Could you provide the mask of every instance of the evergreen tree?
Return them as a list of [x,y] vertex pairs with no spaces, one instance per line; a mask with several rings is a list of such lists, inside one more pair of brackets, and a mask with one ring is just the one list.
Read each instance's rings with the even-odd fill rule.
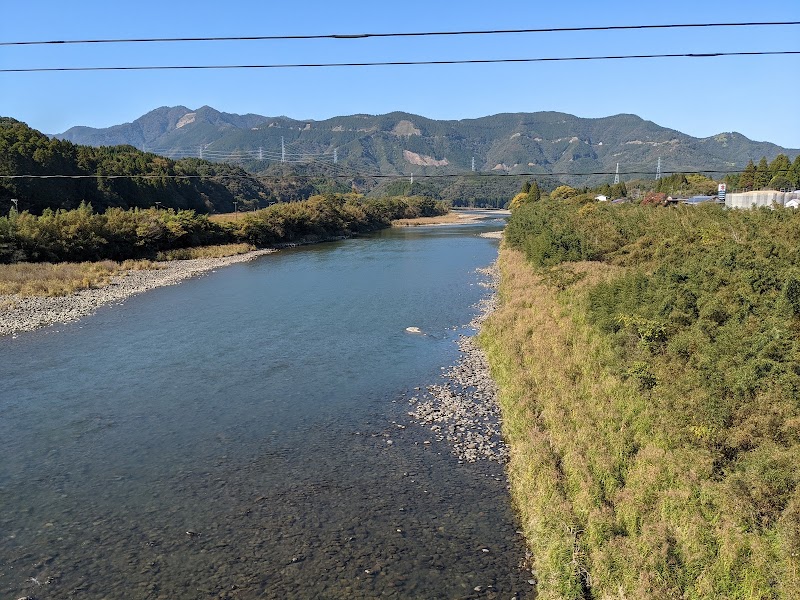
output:
[[534,202],[538,202],[541,198],[541,191],[535,179],[530,186],[528,194],[528,200]]
[[753,189],[755,184],[756,172],[756,167],[751,159],[748,163],[744,170],[739,177],[739,187],[743,189]]
[[772,190],[781,190],[785,191],[794,187],[792,183],[787,176],[783,174],[780,174],[773,177],[768,184],[768,188]]
[[792,183],[792,186],[796,189],[800,189],[800,153],[795,159],[792,164],[789,173],[789,178]]
[[757,166],[756,171],[754,185],[755,189],[762,189],[768,186],[771,177],[769,167],[766,158],[762,157]]
[[723,180],[729,190],[737,189],[741,187],[740,182],[740,174],[732,173],[728,173],[730,174],[726,174]]
[[780,176],[788,177],[791,166],[789,159],[786,155],[781,153],[769,164],[770,177],[773,178]]
[[620,182],[620,183],[612,185],[609,190],[611,199],[614,199],[622,197],[627,197],[627,189],[624,182]]
[[526,180],[523,184],[521,190],[522,194],[527,194],[529,193],[531,188],[531,184],[530,182]]

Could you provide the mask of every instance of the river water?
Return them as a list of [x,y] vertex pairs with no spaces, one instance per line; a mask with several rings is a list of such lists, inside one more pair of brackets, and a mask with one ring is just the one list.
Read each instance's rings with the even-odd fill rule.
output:
[[[408,399],[419,388],[440,381],[442,370],[459,356],[456,343],[486,292],[476,271],[495,260],[498,242],[476,235],[503,225],[490,219],[478,225],[393,229],[366,237],[287,250],[128,299],[79,322],[0,339],[0,597],[48,599],[309,598],[401,598],[530,597],[533,589],[523,568],[524,546],[510,509],[502,466],[492,463],[461,464],[428,430],[410,421]],[[426,335],[407,334],[408,326],[419,327]]]

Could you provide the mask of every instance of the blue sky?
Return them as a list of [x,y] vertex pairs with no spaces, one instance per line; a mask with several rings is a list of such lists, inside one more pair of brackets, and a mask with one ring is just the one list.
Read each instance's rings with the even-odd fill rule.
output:
[[[15,117],[46,133],[57,133],[75,125],[103,127],[132,120],[159,106],[185,105],[191,109],[206,105],[228,112],[321,119],[343,114],[406,111],[434,118],[461,119],[505,112],[561,111],[589,118],[629,112],[700,138],[728,130],[794,148],[800,147],[800,56],[641,60],[574,63],[381,67],[325,69],[63,73],[0,73],[0,115]],[[89,0],[74,2],[29,0],[4,3],[0,41],[94,38],[275,35],[529,28],[640,24],[800,20],[799,0],[659,2],[570,1],[564,2],[481,1],[327,2],[198,2],[141,0],[132,4]],[[177,43],[25,47],[0,47],[0,68],[120,65],[274,63],[465,59],[692,52],[800,50],[800,26],[785,27],[627,32],[561,33],[391,39]]]

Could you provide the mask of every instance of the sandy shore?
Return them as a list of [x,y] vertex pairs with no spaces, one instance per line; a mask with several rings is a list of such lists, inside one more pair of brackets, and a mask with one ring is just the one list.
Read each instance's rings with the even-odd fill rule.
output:
[[[439,441],[448,440],[454,455],[464,462],[474,462],[478,460],[490,460],[504,463],[508,456],[508,449],[501,432],[501,416],[497,398],[498,390],[491,377],[487,360],[482,350],[478,347],[473,336],[462,336],[457,340],[461,355],[456,363],[442,375],[444,383],[431,385],[423,392],[409,400],[412,407],[408,414],[414,421],[431,430]],[[483,322],[496,309],[498,300],[496,290],[499,280],[499,272],[495,264],[488,268],[477,270],[486,279],[480,283],[493,291],[478,306],[480,312],[469,325],[478,331]]]
[[432,217],[421,217],[410,219],[399,219],[392,222],[392,227],[413,227],[420,226],[465,224],[478,222],[490,218],[498,218],[510,215],[510,211],[504,210],[497,210],[476,209],[468,211],[460,211],[454,210],[446,214]]
[[101,306],[112,303],[120,303],[129,297],[157,287],[176,284],[188,278],[236,263],[244,262],[275,251],[271,249],[254,251],[243,254],[219,258],[165,261],[162,269],[129,271],[114,277],[108,285],[98,288],[89,289],[65,296],[57,297],[25,297],[17,295],[0,295],[0,336],[28,331],[58,323],[71,322],[92,314]]

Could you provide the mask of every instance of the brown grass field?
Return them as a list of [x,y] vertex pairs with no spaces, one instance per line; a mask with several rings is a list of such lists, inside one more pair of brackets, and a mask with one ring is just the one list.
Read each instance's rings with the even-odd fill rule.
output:
[[228,245],[206,246],[172,250],[159,253],[156,261],[144,260],[128,260],[121,263],[110,261],[71,263],[20,263],[0,265],[0,295],[45,296],[64,296],[81,290],[102,287],[108,284],[112,277],[129,270],[156,269],[163,269],[162,261],[210,258],[218,258],[241,254],[254,250],[250,244],[226,244]]
[[24,296],[64,296],[84,289],[101,287],[108,284],[114,275],[127,270],[160,268],[157,264],[147,260],[129,261],[122,263],[111,261],[72,263],[19,263],[7,265],[0,265],[0,295],[18,294]]

